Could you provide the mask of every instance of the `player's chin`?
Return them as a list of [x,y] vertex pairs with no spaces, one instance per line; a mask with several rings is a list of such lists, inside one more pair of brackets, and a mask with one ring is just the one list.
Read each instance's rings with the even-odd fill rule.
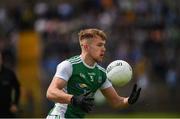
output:
[[99,57],[97,60],[97,62],[102,62],[103,61],[103,57]]

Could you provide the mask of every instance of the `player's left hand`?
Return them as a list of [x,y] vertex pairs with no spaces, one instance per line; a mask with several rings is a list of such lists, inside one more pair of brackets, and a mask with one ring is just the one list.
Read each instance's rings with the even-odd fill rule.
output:
[[140,95],[141,89],[142,88],[137,88],[137,84],[135,84],[131,93],[130,97],[128,99],[128,103],[130,104],[134,104],[138,99]]

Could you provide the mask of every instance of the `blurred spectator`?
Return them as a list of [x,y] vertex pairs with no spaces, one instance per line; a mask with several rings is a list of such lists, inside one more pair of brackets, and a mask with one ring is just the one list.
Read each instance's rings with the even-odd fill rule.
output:
[[168,86],[170,92],[170,96],[171,98],[177,96],[175,95],[176,93],[176,89],[175,91],[177,84],[177,77],[176,66],[173,64],[172,63],[166,75],[166,82]]
[[20,95],[20,85],[14,72],[3,65],[3,53],[0,52],[0,115],[1,119],[3,117],[8,117],[10,118],[15,117],[15,113],[19,112],[18,111],[18,106]]
[[57,11],[59,18],[61,18],[63,20],[69,20],[67,19],[71,18],[72,14],[73,14],[73,10],[72,6],[68,3],[62,3],[57,6]]

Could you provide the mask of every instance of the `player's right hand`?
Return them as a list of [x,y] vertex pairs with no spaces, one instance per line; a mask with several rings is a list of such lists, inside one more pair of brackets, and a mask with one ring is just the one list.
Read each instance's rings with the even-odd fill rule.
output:
[[81,109],[87,113],[91,111],[92,111],[92,109],[94,105],[94,99],[91,94],[93,93],[89,92],[88,93],[81,95],[77,96],[73,96],[71,99],[71,103],[73,106],[77,106],[81,108]]

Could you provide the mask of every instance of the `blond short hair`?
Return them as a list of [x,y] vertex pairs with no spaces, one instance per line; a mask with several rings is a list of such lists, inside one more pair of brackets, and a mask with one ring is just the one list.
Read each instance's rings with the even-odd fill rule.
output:
[[88,40],[93,38],[97,36],[99,36],[103,39],[101,40],[107,40],[107,37],[104,31],[103,31],[99,29],[92,28],[88,29],[85,29],[80,31],[78,35],[79,35],[79,41],[81,46],[83,41],[84,40]]

